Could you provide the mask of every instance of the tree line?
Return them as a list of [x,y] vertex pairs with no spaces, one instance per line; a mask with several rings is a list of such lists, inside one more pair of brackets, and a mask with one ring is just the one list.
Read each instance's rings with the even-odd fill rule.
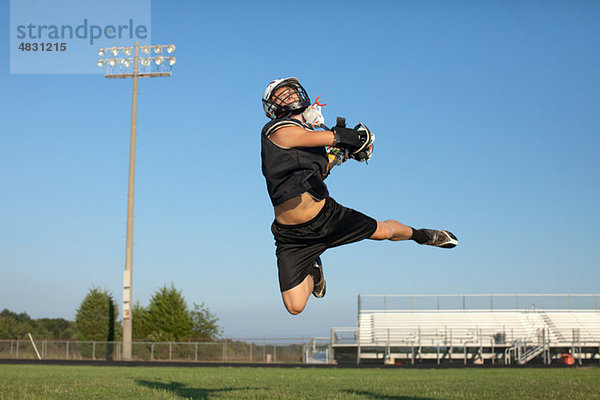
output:
[[[91,287],[76,312],[75,322],[59,318],[51,319],[47,318],[33,319],[25,313],[18,314],[5,308],[0,314],[0,339],[24,339],[29,332],[37,339],[52,339],[94,341],[120,341],[122,337],[122,327],[118,320],[119,313],[117,305],[113,297],[107,290],[96,287]],[[181,292],[173,286],[164,285],[153,294],[148,305],[144,306],[137,302],[132,309],[132,332],[133,340],[140,341],[208,341],[217,339],[222,333],[222,328],[218,325],[219,320],[204,303],[196,304],[189,308]]]
[[0,339],[24,339],[29,332],[37,339],[77,340],[77,328],[74,322],[59,318],[50,319],[50,318],[33,319],[26,313],[16,313],[4,308],[0,313]]

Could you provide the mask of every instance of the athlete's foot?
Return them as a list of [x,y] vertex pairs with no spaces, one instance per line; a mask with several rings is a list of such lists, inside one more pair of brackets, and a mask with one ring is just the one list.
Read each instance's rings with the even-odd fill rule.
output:
[[458,239],[450,232],[443,230],[421,229],[428,237],[430,239],[421,244],[427,245],[444,248],[454,248],[458,243]]
[[315,261],[314,268],[318,270],[312,277],[318,276],[318,279],[315,279],[314,287],[312,293],[316,298],[320,298],[324,297],[326,290],[326,285],[324,277],[322,263],[319,256]]

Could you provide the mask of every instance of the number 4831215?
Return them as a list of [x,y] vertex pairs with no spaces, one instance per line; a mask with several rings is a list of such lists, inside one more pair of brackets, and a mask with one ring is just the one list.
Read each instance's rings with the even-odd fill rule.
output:
[[36,43],[38,42],[31,43],[25,42],[21,42],[18,49],[22,51],[44,51],[48,52],[55,51],[62,51],[60,52],[66,51],[67,47],[66,48],[66,43],[60,43],[56,42],[54,43],[48,42],[44,42]]

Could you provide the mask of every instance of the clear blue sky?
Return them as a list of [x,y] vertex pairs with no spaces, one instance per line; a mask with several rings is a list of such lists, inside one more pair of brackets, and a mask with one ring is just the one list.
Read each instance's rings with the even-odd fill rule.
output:
[[[172,78],[144,79],[139,84],[133,296],[145,304],[158,287],[173,282],[190,304],[204,302],[219,316],[227,337],[325,336],[332,326],[354,326],[357,294],[478,293],[599,293],[600,274],[600,51],[600,3],[592,1],[561,2],[325,1],[319,2],[165,1],[152,1],[152,43],[176,43],[178,61]],[[1,116],[0,173],[0,307],[38,317],[74,318],[76,309],[92,284],[108,289],[121,303],[125,242],[131,80],[107,80],[101,75],[9,75],[9,57],[0,59]],[[395,218],[413,226],[450,229],[461,239],[454,251],[420,246],[413,243],[366,242],[327,251],[323,258],[328,286],[324,300],[311,299],[305,312],[297,317],[287,315],[280,301],[271,225],[273,214],[260,168],[260,130],[266,121],[259,99],[268,81],[283,76],[298,76],[313,99],[321,94],[327,123],[342,115],[352,123],[362,121],[377,135],[374,156],[368,166],[348,161],[326,180],[332,195],[338,202],[380,219]],[[9,2],[2,2],[0,12],[5,23],[9,20]],[[96,64],[96,49],[91,47],[90,63]],[[9,44],[8,29],[3,29],[4,44]]]

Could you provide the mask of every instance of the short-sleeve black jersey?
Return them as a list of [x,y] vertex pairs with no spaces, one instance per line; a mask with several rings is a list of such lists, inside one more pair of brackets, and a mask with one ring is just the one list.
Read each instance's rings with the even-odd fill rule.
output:
[[323,179],[327,172],[328,159],[325,147],[302,147],[286,149],[278,146],[270,140],[269,136],[282,127],[295,125],[311,131],[311,127],[295,119],[285,118],[272,120],[263,127],[261,135],[261,146],[262,172],[266,180],[268,193],[274,206],[279,205],[291,198],[307,192],[315,199],[320,200],[327,198],[329,194]]

